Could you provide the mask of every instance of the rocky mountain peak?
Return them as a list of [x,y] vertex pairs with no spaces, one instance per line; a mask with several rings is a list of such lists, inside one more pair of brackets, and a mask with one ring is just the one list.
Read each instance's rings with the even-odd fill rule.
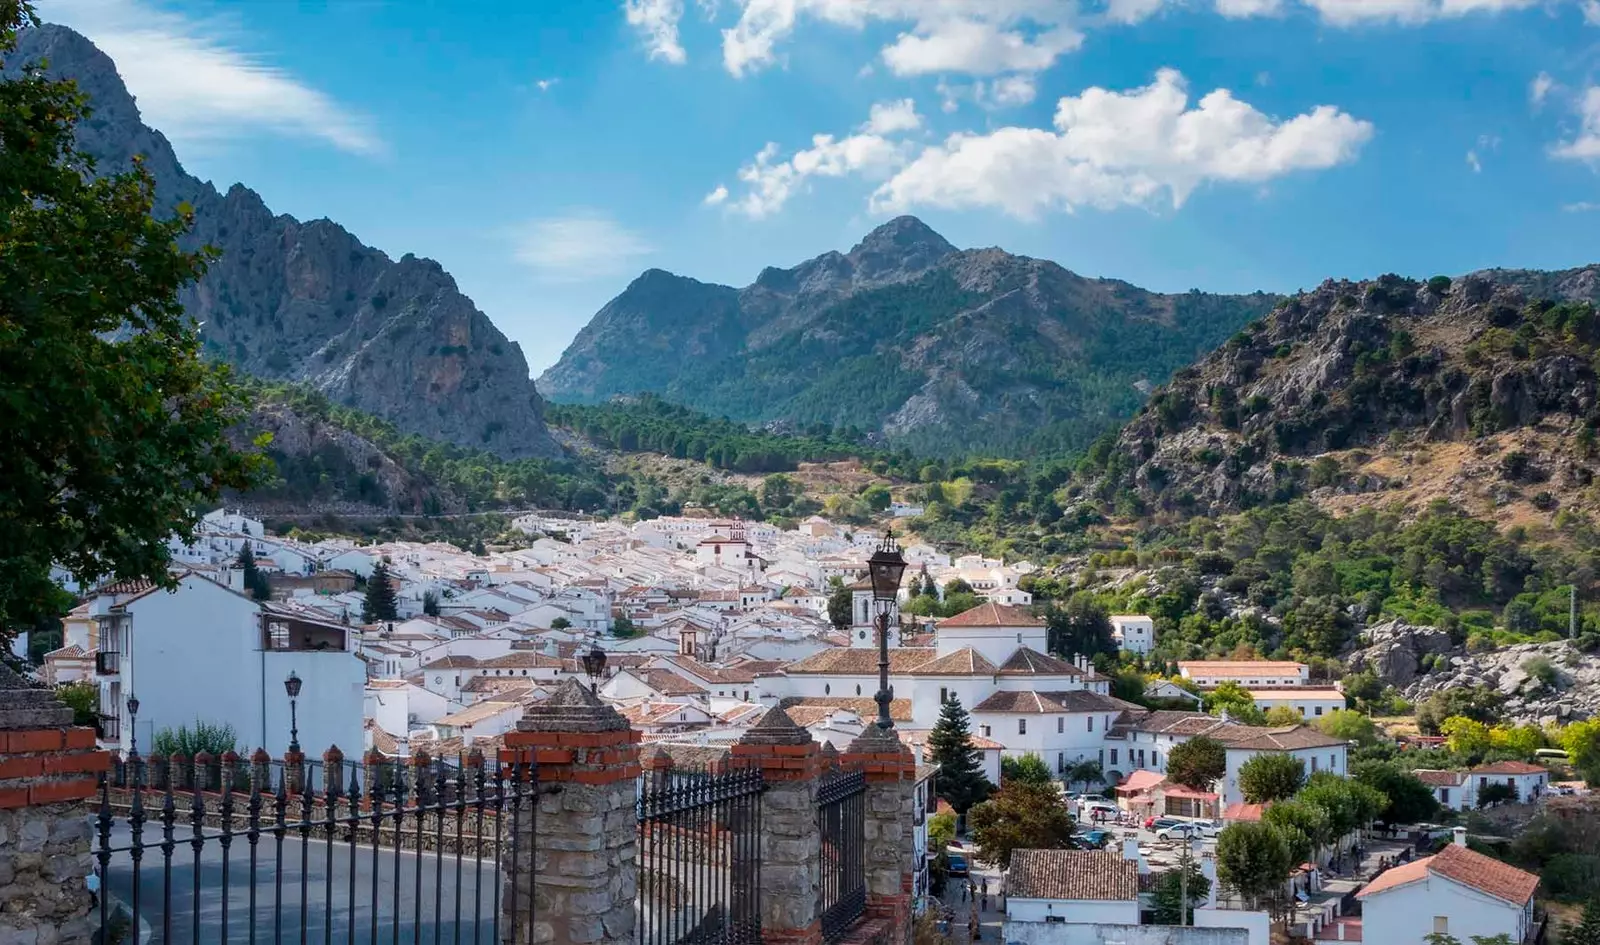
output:
[[20,33],[17,51],[3,65],[12,74],[28,63],[45,63],[52,75],[75,80],[88,98],[91,115],[77,126],[77,147],[94,158],[97,173],[128,171],[137,156],[156,182],[157,214],[187,201],[194,209],[194,225],[185,245],[215,245],[222,253],[198,283],[182,291],[180,301],[200,329],[207,355],[229,361],[253,376],[310,385],[337,401],[388,420],[404,431],[510,457],[559,455],[560,450],[542,423],[542,402],[532,383],[522,352],[478,310],[437,262],[408,255],[396,262],[329,220],[300,221],[288,215],[274,215],[257,193],[237,182],[224,193],[185,172],[165,136],[146,125],[111,59],[80,34],[59,25],[46,25]]
[[907,274],[927,270],[957,250],[953,245],[915,216],[904,215],[893,219],[871,230],[845,257],[854,265],[858,277],[879,282],[886,274]]

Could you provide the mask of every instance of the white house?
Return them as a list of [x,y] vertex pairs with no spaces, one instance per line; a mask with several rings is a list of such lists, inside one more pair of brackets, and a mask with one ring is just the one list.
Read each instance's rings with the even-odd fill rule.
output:
[[1413,771],[1414,775],[1432,790],[1436,799],[1442,807],[1453,810],[1462,811],[1473,809],[1474,805],[1468,774],[1464,771],[1420,769]]
[[1534,896],[1540,877],[1465,848],[1465,828],[1456,828],[1454,842],[1436,854],[1387,870],[1356,894],[1362,905],[1363,941],[1385,945],[1420,945],[1431,933],[1447,934],[1460,941],[1505,934],[1513,944],[1527,941],[1534,925]]
[[522,716],[524,708],[520,701],[490,701],[486,700],[440,718],[432,724],[441,739],[461,738],[464,746],[470,747],[476,739],[497,737],[513,729]]
[[255,745],[280,755],[290,741],[290,703],[284,684],[291,671],[302,681],[297,706],[298,737],[306,753],[316,755],[331,745],[360,747],[364,742],[362,713],[366,674],[350,627],[276,604],[261,603],[193,572],[184,572],[171,592],[145,582],[125,582],[100,589],[87,599],[87,616],[96,622],[97,658],[104,740],[112,747],[129,751],[133,735],[126,708],[128,696],[139,697],[138,737],[147,750],[155,732],[201,721],[232,726],[241,752]]
[[1121,651],[1138,654],[1148,654],[1153,650],[1155,642],[1155,630],[1153,618],[1142,615],[1112,615],[1110,619],[1112,626],[1112,637]]
[[1178,665],[1181,676],[1192,681],[1203,688],[1213,688],[1224,682],[1234,682],[1248,689],[1255,689],[1276,686],[1306,686],[1309,682],[1309,666],[1297,662],[1254,660],[1208,660],[1204,661],[1180,661]]
[[1345,694],[1337,688],[1323,688],[1304,686],[1296,686],[1279,689],[1266,689],[1252,688],[1248,690],[1257,707],[1264,712],[1278,706],[1284,706],[1296,712],[1302,718],[1313,721],[1335,711],[1347,708]]
[[1010,935],[1009,928],[1013,923],[1055,923],[1135,926],[1139,924],[1139,864],[1124,858],[1119,851],[1050,850],[1015,850],[1004,880],[1007,939]]
[[1478,766],[1468,770],[1467,774],[1475,802],[1480,798],[1484,788],[1492,784],[1507,784],[1515,793],[1515,798],[1524,802],[1530,802],[1544,795],[1548,791],[1549,771],[1543,767],[1519,761],[1501,761]]

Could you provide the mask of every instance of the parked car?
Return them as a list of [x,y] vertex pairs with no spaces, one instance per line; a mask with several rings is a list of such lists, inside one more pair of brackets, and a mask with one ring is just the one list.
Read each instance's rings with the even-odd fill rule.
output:
[[1161,817],[1150,816],[1146,819],[1143,825],[1146,830],[1158,830],[1184,822],[1175,818]]
[[947,853],[948,868],[947,875],[954,877],[969,877],[969,868],[968,863],[964,855],[956,853]]
[[1164,840],[1185,840],[1195,837],[1206,837],[1204,830],[1200,824],[1184,822],[1178,822],[1156,830],[1157,838]]
[[1105,848],[1111,837],[1110,833],[1103,830],[1094,829],[1079,833],[1072,839],[1079,844],[1080,848],[1096,850]]

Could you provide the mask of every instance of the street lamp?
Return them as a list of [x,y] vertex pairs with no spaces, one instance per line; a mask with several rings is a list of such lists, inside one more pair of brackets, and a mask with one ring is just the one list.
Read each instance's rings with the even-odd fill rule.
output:
[[137,756],[137,715],[140,703],[135,694],[130,694],[126,701],[126,707],[129,715],[130,733],[130,756]]
[[597,694],[598,680],[604,672],[607,660],[607,654],[596,642],[582,658],[582,663],[585,671],[591,682],[591,691]]
[[288,751],[296,755],[300,754],[301,750],[298,740],[297,717],[297,700],[302,688],[302,679],[292,670],[284,682],[285,691],[289,698],[291,711],[291,740]]
[[888,530],[876,550],[867,562],[877,614],[879,641],[879,665],[880,687],[875,699],[879,708],[877,723],[879,729],[886,731],[894,728],[889,708],[893,698],[889,683],[889,669],[888,646],[890,610],[897,597],[903,575],[907,565],[894,538],[892,530]]

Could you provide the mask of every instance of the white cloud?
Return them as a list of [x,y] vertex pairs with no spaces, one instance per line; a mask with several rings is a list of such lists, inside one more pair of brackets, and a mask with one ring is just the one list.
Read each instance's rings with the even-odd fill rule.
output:
[[753,219],[765,218],[779,210],[813,177],[837,178],[858,175],[871,179],[883,179],[906,161],[906,145],[872,133],[859,133],[840,139],[824,134],[814,135],[811,148],[799,150],[787,160],[778,160],[779,146],[771,142],[738,172],[738,178],[747,185],[747,193],[729,205],[733,210]]
[[1466,162],[1474,173],[1481,173],[1482,168],[1481,161],[1475,150],[1469,150],[1466,154]]
[[1274,16],[1282,12],[1283,0],[1216,0],[1216,11],[1225,18],[1245,18],[1259,16]]
[[1580,121],[1580,132],[1570,140],[1559,143],[1552,148],[1552,154],[1557,158],[1592,162],[1600,160],[1600,86],[1589,86],[1577,104]]
[[994,79],[985,89],[980,86],[979,98],[991,107],[999,108],[1026,105],[1035,99],[1037,92],[1036,80],[1030,75],[1014,75]]
[[1580,201],[1572,203],[1566,204],[1562,206],[1563,212],[1578,213],[1600,211],[1600,202]]
[[344,151],[360,154],[378,154],[385,148],[370,121],[257,54],[245,51],[238,42],[237,30],[221,20],[198,21],[147,6],[135,0],[50,0],[41,5],[40,16],[82,32],[115,61],[119,73],[137,100],[144,122],[158,128],[180,149],[265,133],[290,137],[321,139]]
[[1482,158],[1486,155],[1497,150],[1501,142],[1499,137],[1486,134],[1478,135],[1475,146],[1466,153],[1466,162],[1474,173],[1482,173]]
[[710,206],[722,205],[727,199],[729,195],[729,189],[724,185],[719,184],[703,198],[703,204]]
[[639,234],[598,211],[580,210],[561,216],[535,219],[509,232],[514,259],[533,270],[540,279],[547,282],[578,282],[630,272],[637,268],[635,260],[654,252],[654,248]]
[[1124,24],[1136,24],[1142,22],[1160,11],[1166,0],[1108,0],[1106,7],[1106,17],[1110,22]]
[[1543,104],[1550,92],[1554,89],[1556,84],[1549,73],[1541,71],[1530,83],[1529,92],[1530,101],[1535,108]]
[[[625,0],[624,7],[626,22],[637,30],[643,38],[651,59],[660,59],[672,64],[681,65],[687,61],[686,53],[680,42],[678,26],[684,12],[681,0]],[[706,10],[708,16],[715,12],[713,7]]]
[[871,106],[869,117],[862,130],[872,134],[885,135],[918,129],[922,123],[922,117],[916,112],[914,100],[908,98],[897,101],[877,103]]
[[1209,182],[1260,183],[1295,171],[1323,169],[1351,161],[1373,133],[1373,126],[1330,106],[1320,106],[1286,121],[1276,121],[1221,89],[1208,93],[1191,109],[1183,76],[1171,69],[1159,71],[1153,84],[1124,93],[1095,88],[1059,101],[1053,129],[1006,127],[987,134],[954,134],[941,145],[930,147],[878,188],[870,201],[875,212],[900,212],[920,205],[954,208],[989,207],[1026,219],[1052,209],[1072,210],[1084,205],[1107,209],[1122,205],[1153,207],[1168,199],[1177,208],[1198,186]]
[[973,20],[957,19],[938,23],[901,36],[882,51],[883,60],[895,74],[903,76],[936,73],[959,73],[986,75],[1008,72],[1034,72],[1049,68],[1061,54],[1077,50],[1083,43],[1083,34],[1061,26],[1030,37],[1020,31],[1001,29],[996,23]]
[[1591,26],[1600,26],[1600,0],[1584,0],[1580,5],[1585,23]]
[[536,79],[535,85],[539,92],[546,92],[560,82],[559,78]]
[[1402,24],[1418,24],[1434,20],[1483,13],[1495,13],[1529,8],[1538,4],[1541,0],[1304,0],[1305,4],[1317,11],[1323,21],[1336,26],[1349,26],[1378,21],[1390,21]]

